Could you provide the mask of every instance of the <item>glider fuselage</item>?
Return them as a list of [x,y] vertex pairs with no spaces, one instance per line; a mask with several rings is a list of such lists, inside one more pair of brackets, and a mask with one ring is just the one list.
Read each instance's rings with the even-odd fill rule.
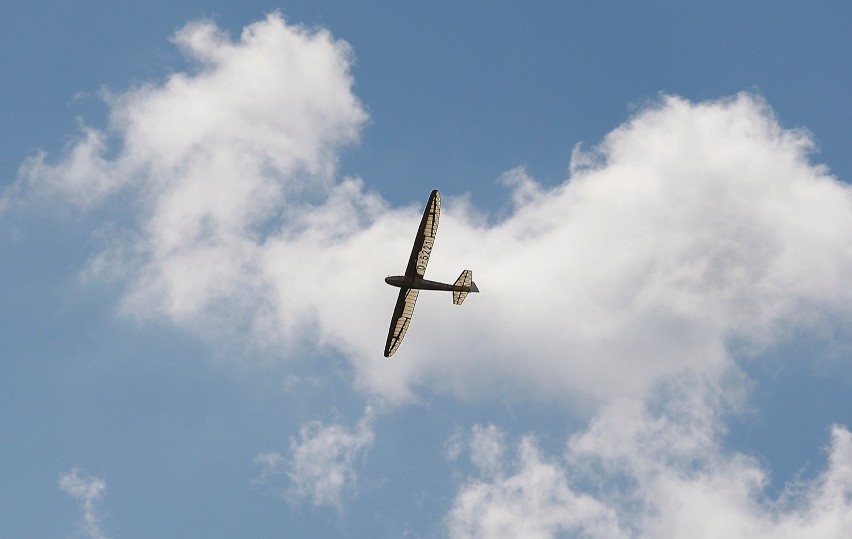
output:
[[424,290],[453,291],[457,291],[478,292],[474,285],[470,287],[457,286],[449,284],[424,279],[417,276],[413,279],[405,276],[390,276],[385,278],[385,282],[390,285],[400,288],[410,288]]

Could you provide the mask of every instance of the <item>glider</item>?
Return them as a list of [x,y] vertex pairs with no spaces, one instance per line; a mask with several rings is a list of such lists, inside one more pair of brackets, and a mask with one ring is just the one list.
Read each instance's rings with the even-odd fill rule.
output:
[[432,190],[416,235],[408,265],[404,276],[390,276],[385,279],[386,284],[401,288],[400,290],[391,321],[384,353],[385,358],[392,356],[400,345],[410,324],[417,298],[420,290],[432,290],[451,291],[453,295],[453,303],[460,306],[470,292],[480,292],[472,279],[472,271],[464,270],[453,285],[423,279],[434,243],[438,227],[440,212],[440,194],[438,190]]

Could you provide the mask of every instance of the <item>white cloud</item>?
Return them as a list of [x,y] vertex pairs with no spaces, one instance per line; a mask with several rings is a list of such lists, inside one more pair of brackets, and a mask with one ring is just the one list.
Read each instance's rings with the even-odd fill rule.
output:
[[[351,50],[347,43],[333,39],[326,30],[312,31],[286,23],[278,13],[246,27],[236,43],[209,21],[194,22],[178,31],[173,39],[194,65],[192,73],[174,73],[164,81],[105,96],[109,109],[109,130],[87,127],[55,165],[40,153],[23,164],[17,184],[5,194],[8,201],[55,195],[86,208],[97,206],[122,189],[131,190],[133,228],[108,239],[110,248],[92,261],[90,272],[109,270],[129,279],[125,310],[138,315],[166,315],[177,323],[214,332],[236,325],[262,325],[262,313],[273,308],[262,301],[270,286],[260,265],[265,237],[285,227],[288,220],[297,221],[305,200],[321,197],[332,187],[338,147],[355,141],[366,115],[351,90]],[[197,316],[203,312],[217,313],[203,321]]]
[[[81,124],[82,132],[77,140],[66,148],[66,153],[62,161],[54,166],[46,163],[46,154],[41,152],[25,161],[20,168],[19,174],[25,181],[25,186],[33,190],[37,196],[59,196],[82,208],[88,208],[95,205],[121,186],[124,174],[116,174],[116,165],[104,157],[107,150],[106,136],[103,132]],[[17,192],[25,187],[20,182],[13,187]]]
[[81,503],[83,511],[83,520],[80,531],[93,539],[106,539],[106,535],[101,531],[101,520],[95,509],[95,504],[102,496],[107,486],[103,479],[92,477],[81,478],[77,469],[72,469],[71,471],[61,476],[58,483],[60,490],[67,493]]
[[[611,403],[597,415],[587,429],[572,435],[562,458],[544,458],[534,439],[526,436],[518,444],[515,458],[502,457],[484,467],[475,460],[475,443],[470,444],[471,460],[480,473],[461,484],[446,521],[451,537],[553,537],[576,533],[582,536],[609,538],[627,537],[766,538],[843,538],[852,535],[852,434],[843,426],[832,427],[826,468],[810,482],[792,481],[776,500],[766,496],[767,472],[755,458],[725,450],[720,442],[721,424],[715,399],[697,387],[695,394],[686,391],[674,396],[660,409],[627,400]],[[492,440],[506,437],[492,426],[487,429]],[[476,425],[472,440],[485,429]]]
[[[291,357],[301,346],[334,348],[354,365],[358,387],[396,402],[411,398],[414,386],[450,391],[464,397],[511,393],[595,402],[589,428],[571,438],[564,460],[544,458],[532,438],[521,441],[515,461],[507,461],[504,437],[495,427],[483,427],[470,438],[470,455],[482,475],[462,488],[448,523],[457,535],[525,533],[544,536],[573,529],[597,536],[769,535],[848,532],[849,433],[835,427],[827,471],[803,490],[789,493],[792,508],[762,500],[765,472],[748,456],[726,453],[719,447],[720,412],[731,397],[724,378],[738,371],[729,343],[752,352],[783,340],[790,331],[849,324],[852,297],[852,203],[849,188],[809,161],[812,143],[806,131],[783,129],[764,100],[750,94],[696,104],[671,95],[634,115],[589,152],[575,147],[567,181],[550,189],[539,185],[520,167],[505,173],[501,182],[511,190],[513,212],[490,225],[466,203],[447,197],[428,276],[449,281],[464,267],[473,269],[482,293],[454,309],[446,296],[423,294],[405,344],[391,362],[380,355],[395,294],[380,279],[403,268],[422,206],[392,208],[356,178],[336,179],[337,151],[356,140],[367,116],[352,90],[351,49],[324,30],[308,31],[274,14],[246,28],[237,42],[207,20],[189,24],[173,38],[193,64],[194,70],[108,97],[109,127],[86,127],[55,164],[40,153],[23,164],[17,184],[4,195],[0,208],[31,197],[59,196],[84,209],[95,207],[125,190],[131,223],[108,240],[87,271],[94,276],[113,272],[128,282],[123,309],[136,316],[161,317],[214,339],[235,336]],[[355,429],[311,422],[292,440],[290,459],[273,452],[257,456],[265,471],[289,474],[292,496],[340,508],[342,493],[355,482],[354,463],[373,442],[370,412]],[[573,481],[602,482],[598,491],[584,493]],[[694,530],[711,507],[720,518]],[[446,448],[450,459],[460,456],[457,439]],[[517,515],[535,515],[525,524]]]
[[108,97],[110,130],[88,129],[56,165],[38,155],[23,165],[19,182],[6,198],[47,191],[64,193],[86,208],[122,189],[132,190],[130,214],[136,223],[106,239],[104,251],[90,262],[89,275],[114,272],[127,281],[124,310],[137,316],[161,316],[216,340],[235,336],[287,357],[305,346],[332,347],[353,363],[359,387],[394,401],[410,398],[414,386],[437,388],[466,396],[513,392],[598,401],[642,395],[658,381],[680,371],[720,376],[734,363],[727,346],[732,339],[753,351],[778,340],[789,330],[848,323],[852,292],[845,284],[852,276],[852,203],[849,189],[808,160],[812,144],[807,132],[782,129],[766,103],[751,94],[697,104],[672,96],[638,113],[587,153],[575,147],[569,180],[550,189],[538,185],[522,168],[507,172],[501,181],[511,189],[515,208],[504,220],[488,226],[466,203],[447,198],[429,276],[450,281],[464,267],[472,268],[482,293],[455,309],[442,295],[422,294],[415,321],[397,358],[385,362],[380,355],[395,294],[381,279],[403,269],[421,207],[391,208],[357,179],[334,180],[339,147],[355,140],[367,116],[352,92],[351,49],[324,30],[307,31],[274,14],[246,28],[236,43],[209,21],[188,24],[173,39],[195,64],[195,70]]
[[[806,330],[824,323],[849,323],[850,292],[844,283],[852,276],[852,209],[848,188],[808,162],[809,140],[803,132],[782,130],[762,100],[746,94],[730,100],[696,104],[670,96],[611,133],[565,184],[549,190],[529,187],[530,178],[517,169],[504,180],[519,186],[515,212],[495,226],[483,226],[447,205],[430,268],[433,276],[453,278],[460,265],[473,268],[482,293],[458,310],[438,304],[443,298],[423,298],[400,359],[390,364],[372,360],[370,336],[379,334],[386,312],[367,334],[359,327],[338,338],[362,353],[356,362],[365,385],[385,393],[414,382],[428,383],[466,395],[518,391],[572,397],[583,395],[601,399],[641,395],[656,382],[678,372],[699,372],[715,378],[728,370],[733,362],[727,344],[732,338],[754,350],[780,339],[792,326]],[[383,241],[384,222],[397,216],[388,215],[358,235]],[[328,308],[317,311],[321,325],[341,334],[347,326],[325,314]],[[372,301],[365,290],[360,306]],[[393,247],[402,259],[405,249]]]
[[353,429],[340,424],[326,425],[316,420],[301,427],[298,438],[290,437],[290,458],[277,452],[265,452],[258,455],[254,461],[264,467],[255,483],[269,483],[274,476],[285,472],[290,482],[286,495],[293,501],[308,499],[316,506],[330,506],[341,510],[344,493],[354,490],[357,479],[356,466],[372,446],[374,437],[373,424],[376,409],[368,405],[363,416]]
[[486,427],[477,425],[473,427],[470,442],[470,458],[472,462],[483,475],[492,476],[500,474],[501,470],[503,454],[505,450],[504,433],[491,424]]
[[455,538],[545,538],[567,533],[578,534],[584,537],[610,538],[625,537],[618,528],[615,512],[588,495],[580,494],[571,489],[560,465],[542,457],[533,438],[525,438],[518,444],[513,476],[503,473],[504,434],[493,426],[485,428],[474,426],[470,447],[472,463],[478,468],[482,478],[469,481],[461,487],[447,520],[449,535]]

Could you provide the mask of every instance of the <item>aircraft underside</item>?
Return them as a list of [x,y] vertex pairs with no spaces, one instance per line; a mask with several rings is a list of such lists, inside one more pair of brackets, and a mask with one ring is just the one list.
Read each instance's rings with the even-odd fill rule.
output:
[[390,276],[385,279],[386,283],[401,289],[399,293],[390,324],[384,355],[386,357],[393,355],[400,345],[409,327],[418,295],[420,290],[451,291],[454,305],[461,305],[469,293],[480,291],[472,280],[472,271],[465,269],[454,284],[450,284],[427,280],[423,278],[435,240],[440,214],[440,195],[437,190],[433,190],[428,201],[417,232],[408,265],[404,276]]

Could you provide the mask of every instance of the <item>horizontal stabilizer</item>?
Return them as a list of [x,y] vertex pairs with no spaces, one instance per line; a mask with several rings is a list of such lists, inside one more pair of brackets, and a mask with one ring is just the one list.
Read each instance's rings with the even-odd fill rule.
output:
[[453,303],[460,306],[470,292],[479,292],[479,291],[476,285],[472,280],[472,270],[464,270],[456,281],[453,286]]

